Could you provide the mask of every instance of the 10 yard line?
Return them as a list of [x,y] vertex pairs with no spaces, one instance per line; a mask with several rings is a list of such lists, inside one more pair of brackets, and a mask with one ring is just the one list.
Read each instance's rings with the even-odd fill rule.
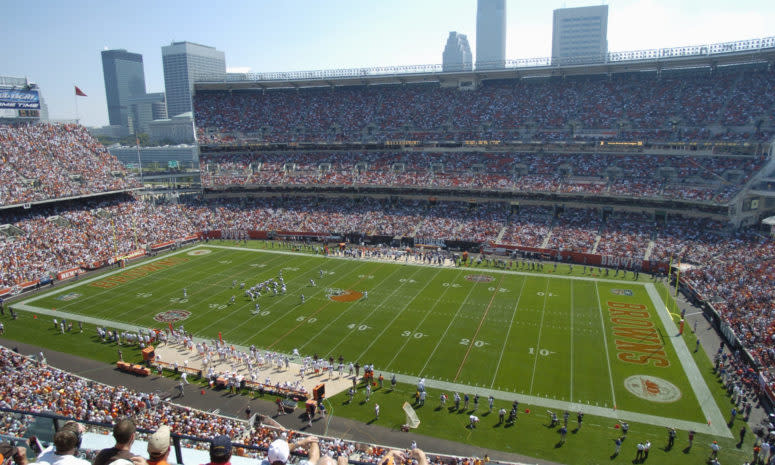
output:
[[614,410],[616,407],[616,401],[615,397],[613,380],[608,347],[607,341],[606,330],[602,311],[602,307],[600,301],[599,291],[597,282],[595,282],[595,286],[596,296],[598,304],[601,322],[601,326],[604,342],[604,349],[608,366],[609,378],[611,390],[613,404]]

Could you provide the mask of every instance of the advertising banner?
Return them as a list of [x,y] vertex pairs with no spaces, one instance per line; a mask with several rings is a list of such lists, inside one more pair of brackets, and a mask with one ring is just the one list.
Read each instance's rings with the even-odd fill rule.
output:
[[0,108],[13,109],[40,109],[40,104],[39,95],[37,90],[16,89],[0,89]]

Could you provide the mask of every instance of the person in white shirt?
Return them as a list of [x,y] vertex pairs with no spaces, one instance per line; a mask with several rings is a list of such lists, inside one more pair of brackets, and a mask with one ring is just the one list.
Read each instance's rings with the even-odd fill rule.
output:
[[45,451],[37,458],[36,464],[57,465],[90,465],[89,461],[75,457],[80,441],[80,436],[70,428],[63,428],[54,435],[54,442],[55,450]]

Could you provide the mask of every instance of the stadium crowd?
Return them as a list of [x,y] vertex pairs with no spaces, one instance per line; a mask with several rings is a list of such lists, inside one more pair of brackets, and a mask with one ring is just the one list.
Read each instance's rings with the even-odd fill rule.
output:
[[[200,144],[229,142],[241,137],[271,142],[284,141],[347,141],[399,139],[421,140],[520,139],[564,140],[598,136],[603,131],[612,138],[682,141],[687,140],[768,140],[773,132],[757,123],[762,117],[767,121],[775,101],[775,96],[769,91],[775,82],[775,72],[759,66],[737,66],[706,70],[664,71],[661,75],[646,73],[624,73],[607,76],[580,76],[533,79],[509,79],[484,81],[479,89],[465,92],[435,84],[382,85],[257,91],[253,92],[198,92],[193,103]],[[710,132],[709,127],[721,128]]]
[[264,152],[245,154],[202,154],[201,161],[203,186],[214,188],[236,185],[308,185],[422,187],[465,188],[519,191],[601,194],[632,197],[649,197],[727,203],[764,164],[760,157],[708,156],[581,154],[531,154],[500,152],[342,152]]
[[123,165],[89,134],[85,127],[74,124],[30,124],[14,125],[0,124],[0,206],[109,191],[121,190],[137,186],[136,182],[127,178]]
[[[82,421],[106,424],[117,424],[129,418],[136,427],[156,432],[164,424],[174,433],[203,439],[199,441],[185,440],[184,446],[206,448],[221,435],[236,445],[235,455],[258,458],[264,458],[271,445],[278,439],[298,444],[308,438],[318,443],[320,454],[324,456],[345,456],[355,463],[378,463],[391,451],[385,447],[335,438],[314,436],[294,431],[249,422],[186,407],[162,399],[160,394],[141,393],[122,386],[109,386],[79,377],[46,364],[42,353],[36,357],[26,357],[0,345],[0,407],[22,412],[54,414]],[[18,438],[26,437],[36,419],[32,416],[18,413],[2,412],[0,416],[0,434]],[[482,464],[481,459],[440,455],[427,458],[434,464],[458,463],[462,465]],[[296,452],[295,460],[313,454],[309,448]],[[261,450],[243,448],[238,445],[250,446]]]

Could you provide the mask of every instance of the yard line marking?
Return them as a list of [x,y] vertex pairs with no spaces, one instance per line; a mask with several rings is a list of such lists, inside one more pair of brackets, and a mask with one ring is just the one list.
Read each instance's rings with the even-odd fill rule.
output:
[[[390,301],[390,297],[396,294],[408,282],[404,282],[399,284],[391,293],[376,306],[363,318],[361,320],[358,324],[363,324],[380,308],[386,303]],[[345,337],[340,338],[339,342],[327,352],[326,356],[327,355],[334,353],[337,348],[353,333],[358,330],[356,325]],[[411,277],[415,276],[419,270],[417,270],[411,274]],[[396,267],[398,271],[402,267]]]
[[[303,312],[305,308],[300,305],[294,305],[284,316],[277,318],[273,318],[260,329],[251,335],[246,342],[248,342],[264,331],[279,323],[286,322],[285,318],[289,317],[297,311]],[[289,292],[285,295],[279,294],[280,298],[269,303],[265,308],[270,310],[280,303],[290,298],[297,298],[307,288],[306,284],[302,284],[293,291]],[[311,270],[309,273],[305,272],[294,278],[289,279],[288,284],[291,285],[297,282],[306,283],[309,275],[315,273]],[[240,325],[236,325],[229,330],[224,332],[223,336],[230,334],[257,318],[262,318],[258,315],[252,315]],[[325,292],[326,286],[320,285],[314,293],[308,295],[311,299]],[[336,283],[347,278],[350,274],[345,274],[335,281]],[[247,302],[239,309],[247,309],[252,302]],[[333,269],[338,271],[340,267],[338,266]]]
[[570,392],[569,401],[573,403],[574,365],[573,366],[574,359],[574,355],[573,351],[574,343],[574,316],[573,309],[574,311],[573,288],[573,281],[570,281]]
[[527,278],[523,278],[523,283],[518,297],[515,304],[511,319],[503,345],[499,358],[490,387],[492,389],[499,370],[500,365],[505,351],[506,345],[508,342],[510,331],[514,323],[514,320],[518,310],[518,306],[524,289]]
[[[410,298],[408,302],[400,311],[395,313],[395,315],[391,321],[383,327],[382,331],[374,338],[373,337],[371,342],[362,352],[355,360],[362,360],[362,358],[368,351],[377,341],[384,334],[386,330],[392,326],[395,321],[410,305],[414,300],[414,298]],[[421,294],[439,274],[442,270],[438,270],[436,274],[426,282],[422,289],[415,294],[415,297]]]
[[[344,316],[348,315],[353,309],[358,310],[358,304],[364,302],[362,299],[352,304],[344,311],[338,313],[335,318],[334,318],[322,328],[308,339],[305,343],[298,347],[300,351],[309,344],[318,338],[325,335],[326,330]],[[395,271],[390,273],[380,280],[379,285],[391,277],[392,277]],[[374,284],[373,287],[378,287],[378,284]],[[377,292],[373,293],[379,297]],[[326,336],[330,338],[330,334]],[[378,266],[375,270],[379,269]]]
[[[273,342],[267,346],[267,349],[270,349],[276,344],[295,331],[300,327],[306,323],[309,318],[314,317],[326,308],[326,307],[333,302],[331,300],[327,300],[323,305],[319,307],[316,311],[306,318],[298,323],[295,327],[292,328]],[[368,279],[365,276],[355,283],[354,288],[358,284],[366,279]]]
[[464,356],[459,366],[455,376],[453,382],[457,381],[458,378],[466,361],[475,342],[479,332],[497,294],[501,284],[503,277],[502,275],[501,277],[496,285],[491,298],[480,320],[477,328],[474,335],[470,341],[468,347]]
[[599,291],[597,281],[595,287],[596,298],[598,303],[600,318],[605,349],[606,359],[608,367],[613,406],[615,407],[617,405],[615,396],[613,379],[612,374],[612,370],[610,362],[609,350],[607,342],[607,338],[605,324],[602,310],[602,306],[600,300]]
[[460,312],[473,291],[477,286],[478,283],[473,283],[470,290],[466,296],[462,301],[455,314],[450,320],[450,322],[431,353],[428,357],[424,365],[421,369],[418,374],[419,377],[422,377],[425,370],[428,364],[433,357],[438,348],[443,340],[446,336],[450,328],[455,321],[457,317]]
[[534,361],[534,365],[531,377],[530,388],[529,392],[532,396],[536,368],[538,359],[540,352],[540,343],[542,334],[543,324],[545,313],[546,305],[548,298],[548,294],[549,282],[550,280],[547,276],[546,288],[544,292],[544,300],[541,318],[536,346]]
[[[452,288],[452,286],[448,286],[444,288],[444,289],[438,299],[432,299],[435,301],[433,303],[420,321],[414,326],[413,332],[417,332],[422,326],[424,322],[433,312],[433,311],[443,300],[444,295]],[[411,340],[411,338],[407,337],[402,345],[395,353],[393,357],[384,367],[385,371],[389,368],[395,360],[406,347]],[[462,275],[459,275],[454,278],[453,282]]]

